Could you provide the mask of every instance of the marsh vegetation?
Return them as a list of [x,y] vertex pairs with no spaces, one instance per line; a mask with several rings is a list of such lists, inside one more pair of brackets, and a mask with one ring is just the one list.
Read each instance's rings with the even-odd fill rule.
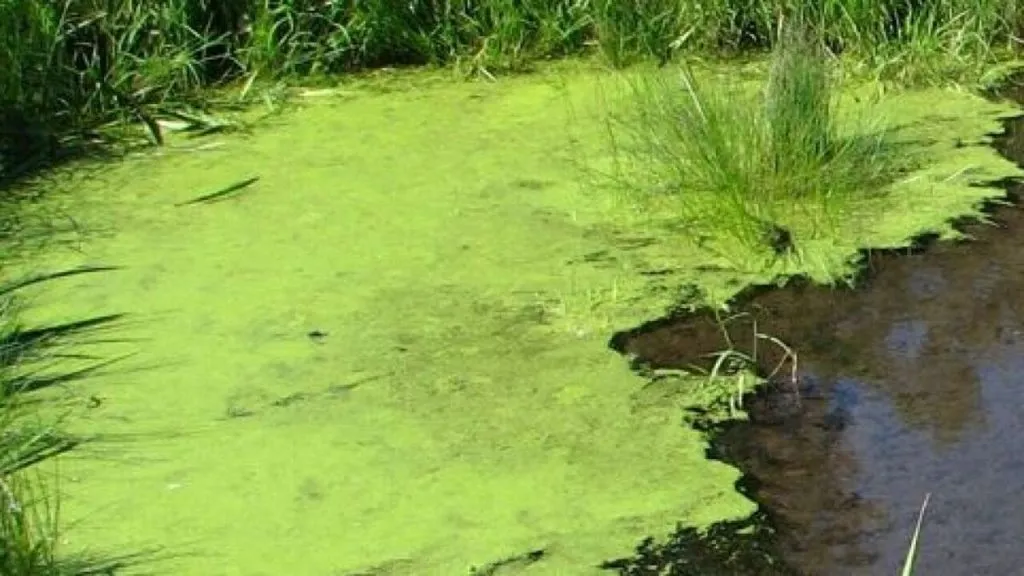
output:
[[[811,25],[827,51],[856,63],[862,73],[898,83],[981,83],[997,80],[1016,64],[1015,39],[1022,22],[1018,3],[994,0],[878,1],[829,0],[809,8],[803,3],[778,0],[696,2],[692,1],[623,2],[618,0],[438,1],[345,3],[296,0],[210,2],[198,0],[64,0],[42,3],[31,0],[8,0],[0,4],[0,169],[9,176],[23,173],[28,166],[95,142],[112,123],[127,120],[144,124],[159,143],[161,119],[184,117],[200,129],[210,120],[201,113],[212,105],[224,106],[260,95],[251,86],[288,78],[319,76],[383,66],[434,65],[487,76],[504,71],[525,71],[542,59],[595,52],[616,67],[652,57],[666,63],[674,54],[728,57],[768,50],[774,44],[780,20],[798,16]],[[233,83],[240,89],[214,103],[205,88]]]
[[[770,69],[762,88],[751,90],[751,82],[698,76],[690,71],[635,74],[628,86],[625,106],[610,114],[609,130],[616,153],[616,163],[608,178],[621,195],[640,208],[660,213],[663,221],[707,249],[717,251],[740,266],[764,267],[764,260],[799,255],[803,239],[835,235],[834,225],[859,201],[879,194],[900,174],[909,171],[914,160],[901,151],[870,116],[871,109],[862,105],[859,111],[841,116],[838,74],[808,27],[797,22],[787,23],[772,55]],[[762,262],[749,264],[741,262],[748,254],[762,255]]]

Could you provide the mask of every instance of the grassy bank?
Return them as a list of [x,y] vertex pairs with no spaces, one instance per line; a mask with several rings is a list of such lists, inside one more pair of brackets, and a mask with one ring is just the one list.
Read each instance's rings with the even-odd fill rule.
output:
[[750,81],[699,76],[687,69],[655,73],[643,70],[630,76],[626,99],[609,112],[609,128],[615,160],[610,182],[633,207],[665,216],[663,223],[708,251],[732,259],[736,267],[757,270],[780,258],[804,258],[805,240],[834,236],[838,221],[855,212],[863,199],[878,195],[901,174],[909,173],[917,160],[884,131],[873,107],[844,102],[836,71],[808,29],[788,23],[762,76],[765,87],[753,90]]
[[194,0],[133,1],[129,0],[63,0],[43,3],[32,0],[0,1],[0,169],[18,173],[28,162],[52,157],[72,142],[90,141],[100,127],[124,118],[144,122],[159,139],[158,118],[203,106],[200,88],[232,81],[330,74],[372,67],[406,65],[454,65],[457,69],[485,74],[529,68],[536,60],[596,51],[615,66],[651,57],[664,61],[679,53],[725,56],[770,48],[781,18],[800,17],[813,25],[831,52],[851,59],[872,75],[907,83],[949,81],[978,82],[999,74],[1012,55],[1022,16],[1017,0],[886,0],[875,2],[828,0],[809,10],[804,3],[781,0],[746,0],[629,2],[620,0],[424,1],[317,2],[310,0],[235,0],[213,3]]

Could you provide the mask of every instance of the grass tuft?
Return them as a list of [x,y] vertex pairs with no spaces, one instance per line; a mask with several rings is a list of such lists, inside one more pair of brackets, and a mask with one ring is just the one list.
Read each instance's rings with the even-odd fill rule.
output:
[[850,126],[839,113],[836,91],[824,49],[803,26],[786,26],[775,50],[765,88],[759,92],[740,82],[707,82],[685,67],[674,82],[666,72],[643,72],[630,79],[625,110],[612,112],[609,128],[617,166],[611,175],[613,183],[635,205],[656,215],[664,215],[699,244],[739,263],[738,255],[752,252],[772,259],[799,253],[800,240],[833,233],[836,222],[856,200],[885,188],[902,166],[890,149],[885,134]]

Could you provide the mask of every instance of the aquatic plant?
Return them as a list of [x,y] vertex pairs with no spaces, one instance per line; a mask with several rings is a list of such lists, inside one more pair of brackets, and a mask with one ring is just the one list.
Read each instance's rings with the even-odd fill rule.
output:
[[40,463],[79,446],[85,439],[61,432],[54,425],[41,422],[28,411],[23,400],[27,394],[84,377],[110,362],[93,362],[82,368],[70,371],[52,371],[49,362],[65,355],[64,349],[116,323],[120,316],[109,315],[63,324],[27,328],[18,323],[15,292],[27,286],[68,276],[108,270],[104,267],[91,267],[34,276],[0,284],[0,574],[17,576],[110,574],[130,560],[127,556],[114,559],[86,557],[64,558],[57,554],[58,499],[50,493],[55,489],[36,468]]
[[[654,378],[670,378],[704,376],[705,390],[711,393],[707,403],[727,410],[723,417],[738,418],[744,410],[744,397],[765,385],[775,385],[796,408],[800,406],[798,371],[799,359],[797,352],[779,338],[761,331],[755,318],[746,312],[724,316],[717,308],[714,312],[715,322],[722,336],[723,342],[722,348],[702,358],[700,365],[692,365],[683,370],[672,368],[657,368],[649,371],[648,375]],[[728,326],[738,320],[750,321],[750,342],[737,342]],[[762,344],[775,347],[775,354],[763,352]],[[705,358],[711,361],[710,368],[702,362]],[[773,366],[766,364],[777,358]],[[783,373],[788,364],[788,373]]]
[[609,129],[616,166],[610,174],[612,183],[637,207],[658,214],[670,213],[673,227],[691,236],[700,244],[738,262],[736,254],[765,253],[773,258],[799,252],[800,237],[831,233],[834,223],[856,199],[884,188],[904,162],[892,154],[884,134],[844,125],[837,110],[835,91],[823,50],[806,29],[796,25],[785,31],[775,51],[765,90],[756,94],[741,82],[699,82],[696,74],[684,67],[680,72],[642,71],[629,80],[625,105],[609,113]]
[[[765,374],[762,383],[774,381],[788,362],[790,363],[789,379],[785,386],[793,393],[789,395],[799,403],[798,357],[795,351],[778,338],[761,332],[758,328],[756,318],[752,324],[752,340],[750,346],[741,348],[734,342],[726,325],[731,321],[747,315],[743,313],[724,318],[716,311],[715,316],[726,344],[724,349],[714,354],[716,359],[707,379],[711,382],[729,374],[736,378],[736,388],[729,396],[729,417],[736,417],[743,408],[743,401],[746,394],[754,390],[756,384],[748,387],[747,383],[751,376],[759,371],[762,358],[758,351],[760,342],[764,341],[777,347],[783,354],[778,364]],[[749,348],[749,353],[742,351]]]

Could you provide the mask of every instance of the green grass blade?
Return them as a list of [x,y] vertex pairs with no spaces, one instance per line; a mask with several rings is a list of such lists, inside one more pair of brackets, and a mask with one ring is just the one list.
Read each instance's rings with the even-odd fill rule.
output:
[[204,195],[175,205],[179,207],[193,204],[208,203],[218,199],[222,199],[231,194],[246,188],[257,182],[261,178],[258,176],[254,176],[209,194]]
[[901,574],[901,576],[912,576],[916,552],[925,512],[930,499],[931,494],[927,493],[921,506],[915,528]]
[[32,275],[18,280],[0,283],[0,297],[6,296],[22,288],[56,279],[90,273],[112,271],[121,269],[120,267],[112,266],[83,266],[50,273]]

